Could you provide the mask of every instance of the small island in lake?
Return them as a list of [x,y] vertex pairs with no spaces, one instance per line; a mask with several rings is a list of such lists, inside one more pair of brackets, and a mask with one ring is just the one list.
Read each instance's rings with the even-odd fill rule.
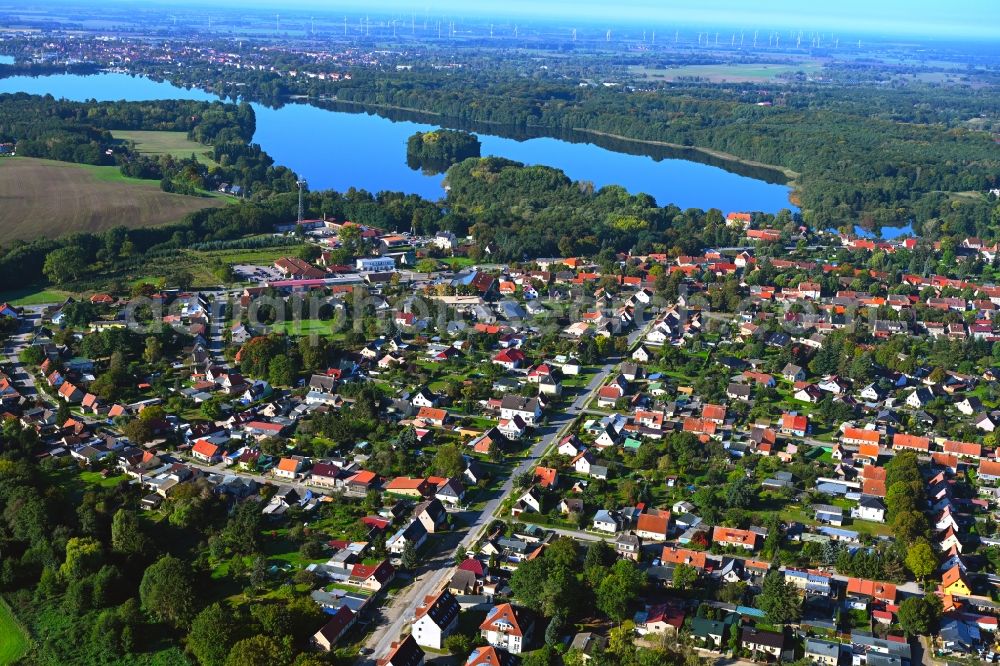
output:
[[442,173],[455,164],[469,158],[480,157],[481,143],[476,135],[464,131],[440,129],[432,132],[417,132],[408,139],[407,148],[407,164],[412,168],[431,173]]

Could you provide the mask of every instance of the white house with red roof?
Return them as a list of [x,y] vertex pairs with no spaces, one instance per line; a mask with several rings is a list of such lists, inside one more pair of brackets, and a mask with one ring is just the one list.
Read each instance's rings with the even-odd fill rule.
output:
[[528,643],[535,624],[526,611],[519,609],[508,603],[504,603],[494,607],[488,612],[485,620],[480,626],[481,636],[493,647],[505,650],[512,654],[520,654]]

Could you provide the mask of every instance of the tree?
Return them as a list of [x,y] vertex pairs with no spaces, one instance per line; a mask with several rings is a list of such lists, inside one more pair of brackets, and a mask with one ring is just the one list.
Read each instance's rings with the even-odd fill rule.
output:
[[908,635],[929,635],[936,625],[939,619],[939,599],[937,605],[925,598],[915,596],[904,599],[901,603],[897,614],[900,625]]
[[768,621],[773,624],[784,624],[797,621],[801,614],[801,600],[795,587],[785,582],[783,574],[777,570],[770,570],[763,580],[762,590],[756,600],[758,607],[766,613]]
[[938,561],[934,551],[928,542],[924,539],[920,539],[908,548],[905,560],[906,566],[918,580],[925,580],[937,570]]
[[269,636],[263,635],[259,635],[238,641],[231,649],[225,662],[225,666],[275,666],[289,663],[292,658],[292,651],[287,642],[281,642]]
[[46,256],[43,268],[43,272],[48,279],[57,284],[62,284],[79,278],[87,269],[87,254],[83,248],[76,246],[68,246],[53,251]]
[[698,581],[698,573],[696,569],[690,565],[682,563],[675,567],[673,574],[673,587],[681,589],[688,589]]
[[202,610],[193,620],[190,631],[187,637],[187,647],[202,666],[223,666],[231,647],[234,636],[232,619],[221,604],[215,603]]
[[411,541],[407,541],[402,552],[400,561],[402,568],[409,571],[413,571],[418,566],[418,561],[415,547]]
[[587,570],[595,566],[605,567],[609,567],[615,562],[616,558],[614,549],[604,540],[599,540],[592,543],[587,549],[584,561],[584,569]]
[[132,442],[138,444],[143,444],[151,441],[154,437],[154,429],[152,424],[148,419],[134,418],[122,427],[122,433]]
[[445,477],[458,477],[462,475],[466,467],[463,451],[458,444],[444,444],[439,446],[435,454],[434,459],[433,467],[436,473]]
[[96,539],[91,537],[73,537],[66,543],[66,558],[60,569],[60,573],[66,581],[78,580],[98,571],[103,561],[103,545]]
[[222,533],[222,538],[225,544],[236,554],[247,555],[257,552],[260,547],[259,531],[262,520],[261,510],[251,502],[245,502],[238,505]]
[[187,626],[195,616],[196,596],[191,571],[184,562],[170,555],[165,555],[158,560],[145,571],[139,587],[140,598],[143,608],[160,620],[179,628]]
[[643,577],[636,567],[634,563],[629,560],[620,560],[613,565],[609,574],[600,584],[597,590],[596,599],[597,607],[609,617],[614,620],[620,622],[629,617],[628,609],[631,604],[638,596],[642,588]]
[[156,363],[162,358],[163,348],[162,342],[156,336],[149,336],[146,340],[143,357],[147,364],[151,365]]
[[122,508],[118,510],[113,517],[111,527],[111,541],[112,549],[119,553],[127,555],[139,555],[146,549],[146,538],[141,530],[137,514],[133,511]]
[[286,355],[282,354],[272,358],[268,365],[268,378],[270,383],[275,386],[292,386],[295,382],[295,378],[298,372],[291,358]]
[[564,617],[559,614],[555,614],[552,618],[546,628],[544,635],[544,641],[546,645],[550,645],[554,647],[560,644],[564,621]]
[[726,506],[729,508],[735,508],[744,509],[749,507],[753,501],[755,495],[753,482],[745,476],[741,476],[734,481],[728,484],[726,490]]

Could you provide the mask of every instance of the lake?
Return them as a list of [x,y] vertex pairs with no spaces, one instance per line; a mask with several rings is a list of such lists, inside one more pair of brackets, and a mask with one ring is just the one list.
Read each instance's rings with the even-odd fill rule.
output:
[[[672,202],[682,208],[777,212],[783,208],[796,209],[788,200],[790,190],[773,171],[729,163],[694,152],[578,134],[557,138],[524,135],[524,131],[489,128],[492,133],[476,132],[482,143],[482,154],[503,157],[528,164],[542,164],[563,170],[571,179],[593,182],[596,187],[618,184],[633,193],[648,193],[662,206]],[[443,175],[421,173],[406,165],[406,141],[413,132],[435,130],[439,125],[417,119],[411,114],[354,112],[333,104],[322,107],[292,102],[276,109],[253,103],[258,122],[254,140],[279,163],[307,179],[311,190],[332,189],[343,191],[351,187],[373,191],[402,191],[438,200],[443,194]],[[0,78],[0,92],[23,92],[79,101],[88,99],[140,101],[162,99],[218,100],[212,93],[118,73],[106,73],[90,76],[66,75]]]

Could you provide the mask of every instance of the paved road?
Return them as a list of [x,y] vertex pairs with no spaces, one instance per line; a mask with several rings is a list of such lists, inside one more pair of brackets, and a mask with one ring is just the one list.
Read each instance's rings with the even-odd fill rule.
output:
[[3,348],[3,354],[10,369],[10,378],[17,386],[23,396],[30,399],[36,397],[38,393],[33,374],[19,361],[19,355],[30,343],[34,336],[36,327],[40,325],[43,306],[34,306],[24,309],[20,328],[17,333],[6,341]]
[[373,652],[371,661],[386,654],[392,642],[398,639],[404,627],[412,618],[416,605],[425,597],[436,593],[453,576],[454,568],[450,563],[454,550],[460,545],[468,549],[478,540],[482,533],[497,515],[504,502],[514,491],[514,481],[520,474],[533,469],[548,449],[560,439],[616,366],[618,361],[614,360],[607,363],[593,376],[585,388],[563,412],[551,415],[548,426],[539,430],[541,436],[521,462],[515,468],[505,481],[498,496],[488,501],[482,510],[476,513],[463,538],[451,549],[441,554],[433,561],[422,566],[412,585],[394,599],[392,605],[384,610],[384,620],[377,626],[366,644]]
[[[540,437],[528,454],[516,467],[505,481],[498,496],[487,502],[483,509],[476,514],[459,544],[467,549],[475,543],[496,516],[504,503],[514,492],[514,481],[520,474],[533,469],[549,448],[556,444],[585,409],[607,378],[623,359],[611,357],[591,378],[587,385],[564,411],[549,416],[549,425],[538,430]],[[453,549],[445,552],[419,571],[412,585],[394,600],[391,606],[384,610],[384,619],[375,628],[365,647],[372,649],[372,656],[364,663],[370,663],[386,654],[392,642],[398,639],[407,622],[411,619],[416,605],[424,598],[437,592],[454,573],[454,568],[445,562],[452,557]],[[628,349],[632,350],[655,323],[655,318],[642,327],[631,332],[628,337]],[[583,534],[580,538],[594,540],[599,537]]]

